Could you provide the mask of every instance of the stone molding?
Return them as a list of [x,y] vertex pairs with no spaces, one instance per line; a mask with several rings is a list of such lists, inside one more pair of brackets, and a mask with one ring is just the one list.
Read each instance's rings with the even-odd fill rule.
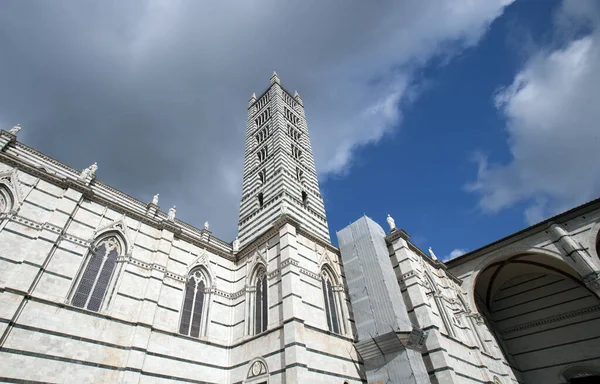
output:
[[[213,244],[202,237],[205,231],[194,227],[177,219],[173,222],[167,222],[165,213],[157,210],[157,215],[153,217],[147,215],[148,203],[144,203],[97,180],[92,181],[88,186],[77,180],[80,172],[16,141],[14,147],[31,153],[42,160],[59,167],[68,173],[70,178],[53,173],[52,171],[42,167],[37,167],[12,154],[4,152],[0,153],[0,161],[21,171],[30,174],[64,189],[73,189],[83,194],[85,198],[91,201],[110,208],[133,219],[160,230],[166,229],[174,233],[176,237],[200,247],[206,248],[213,253],[229,260],[235,260],[230,244],[211,235],[210,239],[220,246]],[[102,196],[102,192],[106,192],[126,201],[121,203]],[[128,203],[140,208],[137,210],[124,204]],[[187,229],[190,233],[183,232],[183,228]]]
[[526,329],[548,324],[560,321],[566,319],[590,313],[600,311],[600,305],[593,306],[569,312],[539,320],[524,324],[515,327],[504,329],[499,332],[503,335],[508,334],[514,332],[520,331]]

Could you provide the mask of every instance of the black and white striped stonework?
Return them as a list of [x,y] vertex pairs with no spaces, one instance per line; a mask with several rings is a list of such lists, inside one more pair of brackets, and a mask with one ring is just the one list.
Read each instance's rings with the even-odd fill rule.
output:
[[271,80],[271,86],[257,99],[252,98],[249,106],[242,191],[238,228],[241,245],[248,243],[267,230],[280,215],[283,201],[287,208],[287,212],[315,235],[328,241],[330,240],[323,201],[320,191],[302,103],[299,96],[293,96],[280,85],[278,77],[274,76]]

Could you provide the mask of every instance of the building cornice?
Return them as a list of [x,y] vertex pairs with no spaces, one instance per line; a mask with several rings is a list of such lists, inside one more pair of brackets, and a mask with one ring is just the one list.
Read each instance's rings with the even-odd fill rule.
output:
[[[33,155],[42,161],[58,167],[68,173],[70,177],[59,174],[42,166],[38,167],[15,154],[7,152],[7,147],[4,152],[0,152],[0,161],[64,189],[72,189],[82,193],[86,199],[98,203],[159,230],[165,229],[174,233],[175,237],[191,243],[210,252],[230,260],[235,260],[231,250],[232,245],[211,235],[206,237],[207,230],[201,230],[179,220],[171,221],[166,220],[167,214],[157,209],[155,216],[147,216],[147,210],[148,204],[94,179],[87,185],[75,178],[79,175],[78,171],[38,151],[18,142],[9,145],[14,150],[23,150]],[[122,203],[110,199],[106,195],[115,194],[125,201]],[[137,206],[137,210],[126,205]],[[213,244],[211,240],[218,243],[220,247]]]
[[600,198],[588,202],[535,224],[503,238],[448,261],[446,262],[447,268],[452,268],[469,261],[482,255],[504,247],[540,232],[546,231],[549,226],[553,224],[561,224],[592,211],[600,210]]

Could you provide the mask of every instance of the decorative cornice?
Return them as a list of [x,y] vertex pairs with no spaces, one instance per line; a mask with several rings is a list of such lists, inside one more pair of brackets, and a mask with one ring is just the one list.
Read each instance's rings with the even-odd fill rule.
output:
[[600,311],[600,305],[593,306],[554,316],[548,317],[544,319],[539,320],[523,324],[513,327],[502,330],[499,332],[504,335],[510,333],[520,331],[526,329],[543,325],[582,315],[598,311]]
[[[32,175],[65,189],[72,189],[82,193],[86,199],[108,207],[131,218],[160,230],[165,229],[174,233],[176,237],[196,245],[224,258],[232,261],[236,260],[232,254],[202,239],[203,231],[179,220],[172,222],[162,220],[161,216],[167,217],[162,212],[154,217],[147,216],[147,204],[96,180],[92,181],[89,187],[76,179],[71,179],[51,173],[44,169],[38,168],[9,153],[0,153],[0,161],[12,166],[24,172]],[[33,154],[48,162],[74,174],[78,174],[78,171],[59,162],[29,147],[17,142],[15,146]],[[140,212],[100,195],[94,191],[94,188],[105,190],[113,193],[133,204],[140,206]],[[211,235],[211,238],[225,247],[231,245]],[[196,231],[198,238],[184,232],[182,226],[191,231]]]

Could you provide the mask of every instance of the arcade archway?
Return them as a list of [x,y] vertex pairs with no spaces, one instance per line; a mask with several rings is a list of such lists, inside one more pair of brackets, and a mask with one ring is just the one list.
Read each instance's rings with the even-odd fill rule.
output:
[[[519,254],[496,261],[488,265],[479,273],[475,285],[475,295],[479,311],[485,317],[505,356],[517,376],[526,383],[555,382],[565,368],[579,362],[585,362],[594,366],[600,366],[600,351],[597,347],[600,342],[600,301],[597,296],[587,289],[574,269],[560,259],[541,254]],[[567,383],[586,383],[584,376],[580,378],[564,379]]]

